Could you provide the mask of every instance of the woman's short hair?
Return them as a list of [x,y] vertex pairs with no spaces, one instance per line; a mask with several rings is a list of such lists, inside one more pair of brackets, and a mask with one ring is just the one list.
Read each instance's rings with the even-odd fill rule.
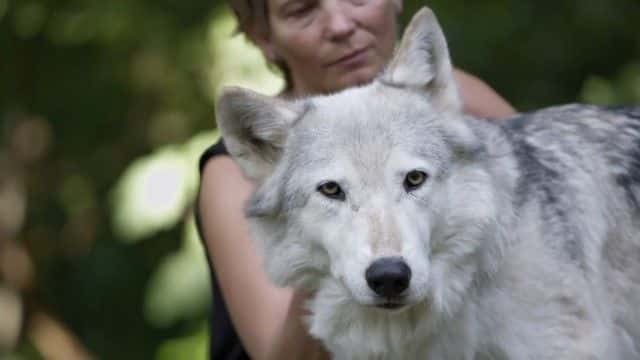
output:
[[238,31],[245,32],[252,27],[258,27],[254,30],[263,31],[269,31],[268,10],[267,0],[228,0],[229,4],[236,16],[238,21]]
[[[245,33],[250,38],[248,31],[259,31],[265,33],[270,32],[269,23],[269,17],[267,0],[228,0],[229,4],[233,11],[238,21],[238,32]],[[272,59],[272,65],[275,65],[282,74],[285,81],[285,87],[284,92],[289,92],[292,88],[292,80],[290,71],[286,63],[281,59]]]

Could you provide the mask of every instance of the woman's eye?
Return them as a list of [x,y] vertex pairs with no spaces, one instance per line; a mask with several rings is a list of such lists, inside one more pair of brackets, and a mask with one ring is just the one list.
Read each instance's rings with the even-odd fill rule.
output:
[[405,190],[410,191],[414,190],[421,186],[426,180],[428,176],[425,172],[417,170],[413,170],[408,173],[405,178],[404,183]]
[[345,194],[337,183],[332,181],[329,181],[318,186],[318,191],[324,195],[328,197],[333,199],[344,200]]
[[299,6],[292,8],[287,12],[287,16],[290,17],[299,17],[303,16],[309,12],[313,9],[314,5],[309,3],[307,4],[302,4]]

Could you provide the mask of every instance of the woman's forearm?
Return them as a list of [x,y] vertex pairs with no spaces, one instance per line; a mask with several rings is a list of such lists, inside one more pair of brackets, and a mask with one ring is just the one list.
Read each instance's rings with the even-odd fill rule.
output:
[[299,291],[294,291],[289,307],[286,318],[272,350],[265,359],[270,360],[294,360],[298,359],[313,360],[327,360],[331,358],[320,342],[310,337],[303,319],[306,314],[304,303],[311,294]]

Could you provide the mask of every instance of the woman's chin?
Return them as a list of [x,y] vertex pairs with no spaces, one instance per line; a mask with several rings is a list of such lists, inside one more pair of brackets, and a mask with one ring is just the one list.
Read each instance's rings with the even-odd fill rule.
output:
[[332,91],[337,91],[345,89],[350,87],[363,85],[368,83],[372,81],[378,73],[378,69],[373,66],[364,66],[362,67],[343,74],[335,81],[331,82],[334,84]]

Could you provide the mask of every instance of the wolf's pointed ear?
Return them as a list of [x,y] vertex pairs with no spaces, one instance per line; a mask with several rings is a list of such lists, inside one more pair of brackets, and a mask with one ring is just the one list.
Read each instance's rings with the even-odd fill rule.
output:
[[459,159],[472,159],[483,152],[484,147],[478,136],[467,123],[458,118],[452,118],[447,121],[443,122],[443,134],[445,139],[451,148],[455,157]]
[[302,114],[302,107],[298,104],[259,94],[249,90],[233,87],[224,89],[222,94],[216,105],[216,119],[227,149],[232,157],[239,165],[246,176],[253,181],[260,182],[271,173],[280,156],[292,123]]
[[454,78],[446,40],[435,15],[428,7],[423,7],[412,19],[403,36],[401,43],[388,67],[383,74],[381,80],[386,83],[394,85],[421,89],[426,92],[435,106],[440,109],[457,111],[461,110],[461,101]]

